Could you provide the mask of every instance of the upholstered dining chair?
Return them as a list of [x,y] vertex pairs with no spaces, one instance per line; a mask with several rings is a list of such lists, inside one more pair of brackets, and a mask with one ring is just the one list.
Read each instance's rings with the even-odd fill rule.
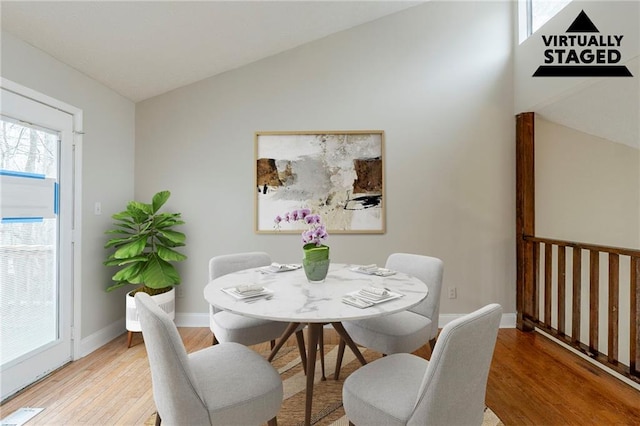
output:
[[267,422],[271,426],[277,425],[276,417],[283,400],[283,383],[277,371],[260,355],[243,345],[235,343],[224,343],[187,354],[179,333],[173,321],[146,293],[138,292],[135,297],[152,377],[153,394],[157,409],[156,424],[181,425],[228,425],[232,424],[259,425]]
[[[272,349],[275,344],[275,340],[283,334],[288,325],[287,323],[246,317],[219,309],[210,304],[210,328],[213,334],[213,344],[220,342],[234,342],[249,345],[270,341]],[[272,261],[268,253],[262,252],[249,252],[216,256],[209,260],[209,279],[212,280],[224,275],[246,269],[270,265]]]
[[[421,347],[428,342],[433,350],[438,332],[439,307],[443,273],[443,262],[438,258],[415,254],[399,253],[393,253],[388,257],[385,267],[389,269],[409,274],[423,281],[428,286],[428,294],[425,300],[418,305],[408,310],[390,315],[361,320],[345,321],[342,325],[354,342],[358,344],[386,355],[397,353],[410,353]],[[345,346],[345,342],[341,339],[339,343],[335,374],[335,378],[338,378]]]
[[378,359],[358,369],[347,378],[343,386],[343,405],[350,425],[457,425],[482,425],[485,406],[486,385],[502,312],[501,305],[491,304],[447,324],[441,332],[429,361],[411,354],[399,353]]
[[[213,334],[213,344],[220,342],[234,342],[246,345],[252,345],[269,341],[273,350],[277,338],[281,337],[289,325],[288,323],[247,317],[222,310],[210,305],[210,328]],[[248,252],[216,256],[209,260],[209,279],[212,280],[224,275],[246,269],[270,265],[272,261],[270,255],[264,252]],[[306,372],[306,356],[303,331],[305,325],[300,325],[295,331],[297,343],[303,365]],[[324,357],[321,352],[321,359],[324,364]]]

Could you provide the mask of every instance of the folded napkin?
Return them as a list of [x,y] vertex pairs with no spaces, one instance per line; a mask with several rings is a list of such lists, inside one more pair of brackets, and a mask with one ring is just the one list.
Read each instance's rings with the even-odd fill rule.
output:
[[360,291],[362,292],[369,293],[376,296],[381,297],[383,297],[389,295],[389,291],[383,288],[374,287],[370,286],[371,287],[366,287],[361,289]]
[[260,292],[264,291],[264,287],[258,285],[252,284],[247,284],[245,285],[240,285],[235,288],[236,292],[240,294],[260,293]]
[[288,269],[288,265],[281,264],[274,262],[267,268],[277,271]]
[[371,264],[369,265],[363,265],[358,267],[357,269],[367,272],[373,272],[377,270],[378,268],[376,264]]
[[373,303],[350,295],[345,295],[342,299],[342,303],[343,303],[363,309],[368,307],[373,306]]

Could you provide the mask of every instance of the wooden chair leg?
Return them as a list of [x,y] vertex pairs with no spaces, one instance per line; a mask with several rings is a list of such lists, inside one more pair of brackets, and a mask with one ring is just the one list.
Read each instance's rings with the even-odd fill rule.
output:
[[340,338],[337,355],[334,376],[334,380],[338,380],[344,353],[346,344],[344,340]]
[[132,331],[128,331],[127,343],[127,347],[130,348],[131,346],[133,336],[133,332]]
[[271,419],[268,422],[268,426],[277,426],[277,418],[275,417]]
[[303,370],[306,376],[306,369],[307,361],[306,352],[304,339],[304,335],[302,330],[300,330],[296,332],[296,338],[303,368]]
[[161,422],[161,418],[159,414],[159,413],[156,412],[155,426],[160,426]]
[[434,339],[429,340],[429,343],[428,341],[431,350],[433,353],[433,351],[435,347],[436,342],[436,338],[432,338]]

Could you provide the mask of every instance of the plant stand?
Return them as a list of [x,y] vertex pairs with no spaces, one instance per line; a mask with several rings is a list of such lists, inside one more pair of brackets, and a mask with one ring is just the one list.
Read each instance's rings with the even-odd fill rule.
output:
[[[138,312],[135,303],[135,299],[132,295],[133,291],[126,293],[126,329],[128,330],[127,345],[130,349],[134,332],[142,332],[138,316]],[[175,319],[175,287],[169,291],[158,295],[151,296],[158,306],[168,314],[172,320]]]

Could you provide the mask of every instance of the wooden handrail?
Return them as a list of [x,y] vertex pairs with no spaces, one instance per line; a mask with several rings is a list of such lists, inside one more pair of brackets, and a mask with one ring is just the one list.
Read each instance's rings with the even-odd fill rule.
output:
[[601,252],[621,255],[633,257],[640,257],[640,250],[608,246],[577,242],[568,241],[527,235],[523,235],[523,239],[526,241],[533,242],[550,244],[562,247],[568,247]]
[[[522,313],[523,320],[528,322],[581,351],[611,369],[635,381],[640,383],[640,343],[639,339],[640,321],[640,250],[522,235],[521,240],[527,246],[525,250],[532,253],[533,275],[530,283],[521,284],[533,288],[523,306],[533,306],[530,310],[525,309]],[[629,260],[629,289],[630,315],[621,319],[619,311],[620,291],[620,255]],[[623,365],[619,359],[619,326],[621,320],[629,324],[629,366]],[[588,342],[581,342],[581,294],[583,290],[588,299]],[[608,256],[608,278],[604,284],[608,293],[607,303],[601,303],[600,260],[601,254]],[[606,312],[607,330],[607,341],[603,344],[599,343],[600,311]],[[565,323],[566,295],[571,290],[572,299],[570,316],[572,320],[571,330],[566,330]],[[583,267],[588,268],[588,281],[582,283],[582,258],[583,250],[588,253],[588,263]],[[572,279],[570,284],[565,279],[567,262],[571,263]],[[552,325],[553,297],[556,301],[556,327]],[[555,267],[553,260],[553,247],[557,247]],[[567,256],[566,251],[567,246],[573,250],[572,256]],[[538,309],[538,301],[543,305],[540,313]],[[557,285],[552,284],[555,275]],[[606,348],[606,356],[603,352],[602,347]]]

